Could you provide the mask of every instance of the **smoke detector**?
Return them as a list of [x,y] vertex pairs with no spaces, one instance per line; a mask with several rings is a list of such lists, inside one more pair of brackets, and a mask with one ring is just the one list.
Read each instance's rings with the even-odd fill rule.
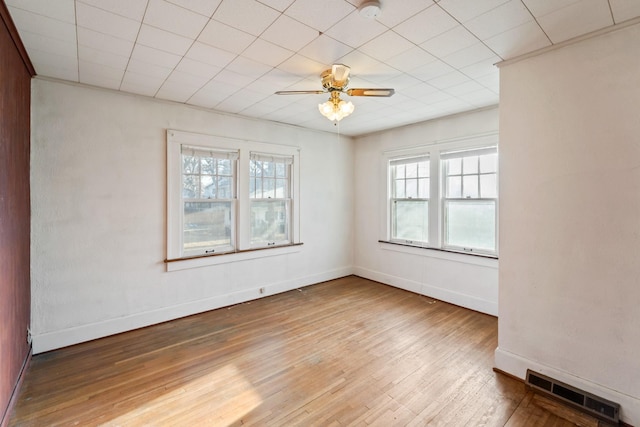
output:
[[373,19],[380,15],[381,11],[381,6],[379,1],[365,1],[358,9],[360,14],[365,17],[369,19]]

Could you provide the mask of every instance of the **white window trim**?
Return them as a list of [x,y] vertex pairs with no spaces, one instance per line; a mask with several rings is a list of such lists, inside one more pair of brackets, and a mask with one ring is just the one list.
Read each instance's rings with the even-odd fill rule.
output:
[[[231,138],[167,129],[167,240],[166,259],[167,271],[171,271],[277,255],[300,251],[300,148],[296,146]],[[181,258],[182,209],[181,204],[182,197],[181,178],[182,169],[181,162],[181,145],[239,151],[237,173],[237,192],[236,227],[237,231],[236,252],[206,256]],[[287,246],[270,247],[263,250],[254,250],[250,244],[250,225],[249,180],[248,175],[250,152],[270,153],[277,156],[289,156],[294,158],[291,173],[291,196],[293,200],[291,210],[291,241]]]
[[[444,214],[443,210],[444,202],[442,195],[444,190],[443,175],[441,168],[441,155],[455,151],[464,151],[494,146],[498,147],[498,132],[485,133],[459,138],[436,141],[429,143],[390,150],[381,153],[380,170],[380,177],[386,181],[386,192],[381,197],[380,205],[379,240],[383,242],[388,242],[397,246],[395,250],[411,253],[415,253],[415,248],[422,249],[436,249],[432,251],[422,251],[426,256],[443,257],[438,251],[450,251],[457,254],[476,256],[474,255],[484,256],[484,253],[471,253],[443,247],[444,234]],[[430,160],[430,178],[429,229],[429,244],[424,246],[416,245],[404,247],[390,240],[391,233],[390,208],[390,188],[391,184],[389,162],[395,159],[427,155]],[[498,230],[496,226],[496,251],[498,251]],[[497,258],[495,254],[488,255]]]

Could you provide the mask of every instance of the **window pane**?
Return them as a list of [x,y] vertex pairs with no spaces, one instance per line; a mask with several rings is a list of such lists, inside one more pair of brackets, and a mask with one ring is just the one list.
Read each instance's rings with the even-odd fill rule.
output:
[[231,202],[184,202],[184,209],[183,240],[183,255],[204,254],[206,250],[210,250],[215,247],[231,245]]
[[249,198],[261,198],[263,197],[262,186],[262,179],[258,178],[256,178],[255,183],[255,192],[249,196],[251,197]]
[[417,177],[418,170],[418,166],[417,163],[410,163],[405,165],[406,169],[406,178],[413,178]]
[[219,175],[225,175],[230,176],[232,175],[231,160],[229,159],[218,159],[217,162],[217,171]]
[[263,168],[263,176],[268,177],[275,177],[275,163],[273,162],[264,161],[262,162]]
[[421,177],[429,177],[430,172],[429,167],[429,163],[428,161],[418,162],[418,176]]
[[445,245],[466,248],[479,249],[489,251],[496,251],[496,233],[495,222],[496,207],[494,201],[461,200],[463,201],[445,201]]
[[415,179],[407,179],[406,182],[406,193],[405,197],[408,198],[417,198],[417,193],[418,195],[417,188],[417,180]]
[[395,182],[395,197],[398,198],[404,198],[406,197],[405,188],[405,181],[402,179],[397,179]]
[[216,198],[216,187],[212,176],[204,176],[200,175],[200,183],[201,193],[198,198],[206,198],[204,199]]
[[404,200],[402,201],[394,201],[392,205],[392,239],[404,240],[414,242],[428,242],[428,201],[410,200]]
[[463,176],[463,193],[462,198],[478,198],[478,175],[471,175],[469,176]]
[[493,172],[497,172],[497,154],[489,154],[487,155],[480,156],[480,172],[483,173]]
[[462,164],[462,159],[460,158],[455,158],[447,160],[447,174],[450,175],[458,175],[462,173],[461,162]]
[[211,157],[201,157],[200,160],[201,174],[214,175],[216,174],[216,159],[215,159]]
[[430,182],[429,178],[422,178],[418,180],[418,197],[421,198],[429,198],[429,193],[430,187],[429,189]]
[[276,182],[276,198],[289,198],[288,180],[286,179],[277,179]]
[[465,157],[461,160],[463,160],[463,174],[471,174],[478,173],[478,156],[472,156],[468,157]]
[[231,185],[232,183],[230,177],[222,176],[217,178],[217,198],[222,199],[229,199],[233,197],[233,194]]
[[183,173],[187,174],[191,174],[198,173],[199,171],[199,162],[200,164],[199,157],[197,157],[184,155],[182,156],[183,164]]
[[198,197],[199,193],[199,189],[197,177],[192,175],[183,175],[183,185],[182,198],[194,198]]
[[395,172],[395,177],[398,179],[404,178],[405,176],[405,165],[403,164],[399,165],[396,165],[395,168],[396,174]]
[[254,176],[258,177],[262,176],[262,163],[261,161],[257,161],[251,160],[251,172]]
[[263,178],[263,198],[275,198],[275,179],[273,178]]
[[486,175],[480,175],[481,197],[484,198],[497,198],[497,189],[496,174],[488,174]]
[[262,200],[251,202],[251,244],[263,244],[277,242],[289,241],[288,216],[289,207],[290,200]]
[[462,198],[462,191],[461,184],[462,186],[462,181],[460,176],[447,177],[446,188],[446,198]]
[[276,166],[276,177],[281,178],[287,177],[286,176],[286,165],[283,163],[277,163]]

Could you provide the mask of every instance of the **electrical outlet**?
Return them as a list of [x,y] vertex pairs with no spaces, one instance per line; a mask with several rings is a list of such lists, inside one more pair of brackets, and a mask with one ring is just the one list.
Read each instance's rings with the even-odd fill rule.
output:
[[259,289],[259,293],[262,294],[266,293],[265,292],[265,287],[260,287]]
[[29,345],[31,345],[32,341],[32,333],[29,327],[27,327],[27,331],[26,340]]

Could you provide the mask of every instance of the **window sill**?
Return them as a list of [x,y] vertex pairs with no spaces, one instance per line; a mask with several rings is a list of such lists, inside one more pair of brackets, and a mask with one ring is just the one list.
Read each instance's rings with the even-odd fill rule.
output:
[[200,267],[210,266],[267,257],[276,256],[299,252],[303,243],[295,243],[285,245],[234,251],[235,252],[218,253],[202,255],[190,257],[169,259],[164,260],[168,272],[181,270]]
[[456,262],[494,268],[498,268],[498,257],[494,256],[475,253],[460,252],[444,249],[428,247],[423,247],[404,244],[382,240],[377,241],[381,248],[386,250],[441,259]]

